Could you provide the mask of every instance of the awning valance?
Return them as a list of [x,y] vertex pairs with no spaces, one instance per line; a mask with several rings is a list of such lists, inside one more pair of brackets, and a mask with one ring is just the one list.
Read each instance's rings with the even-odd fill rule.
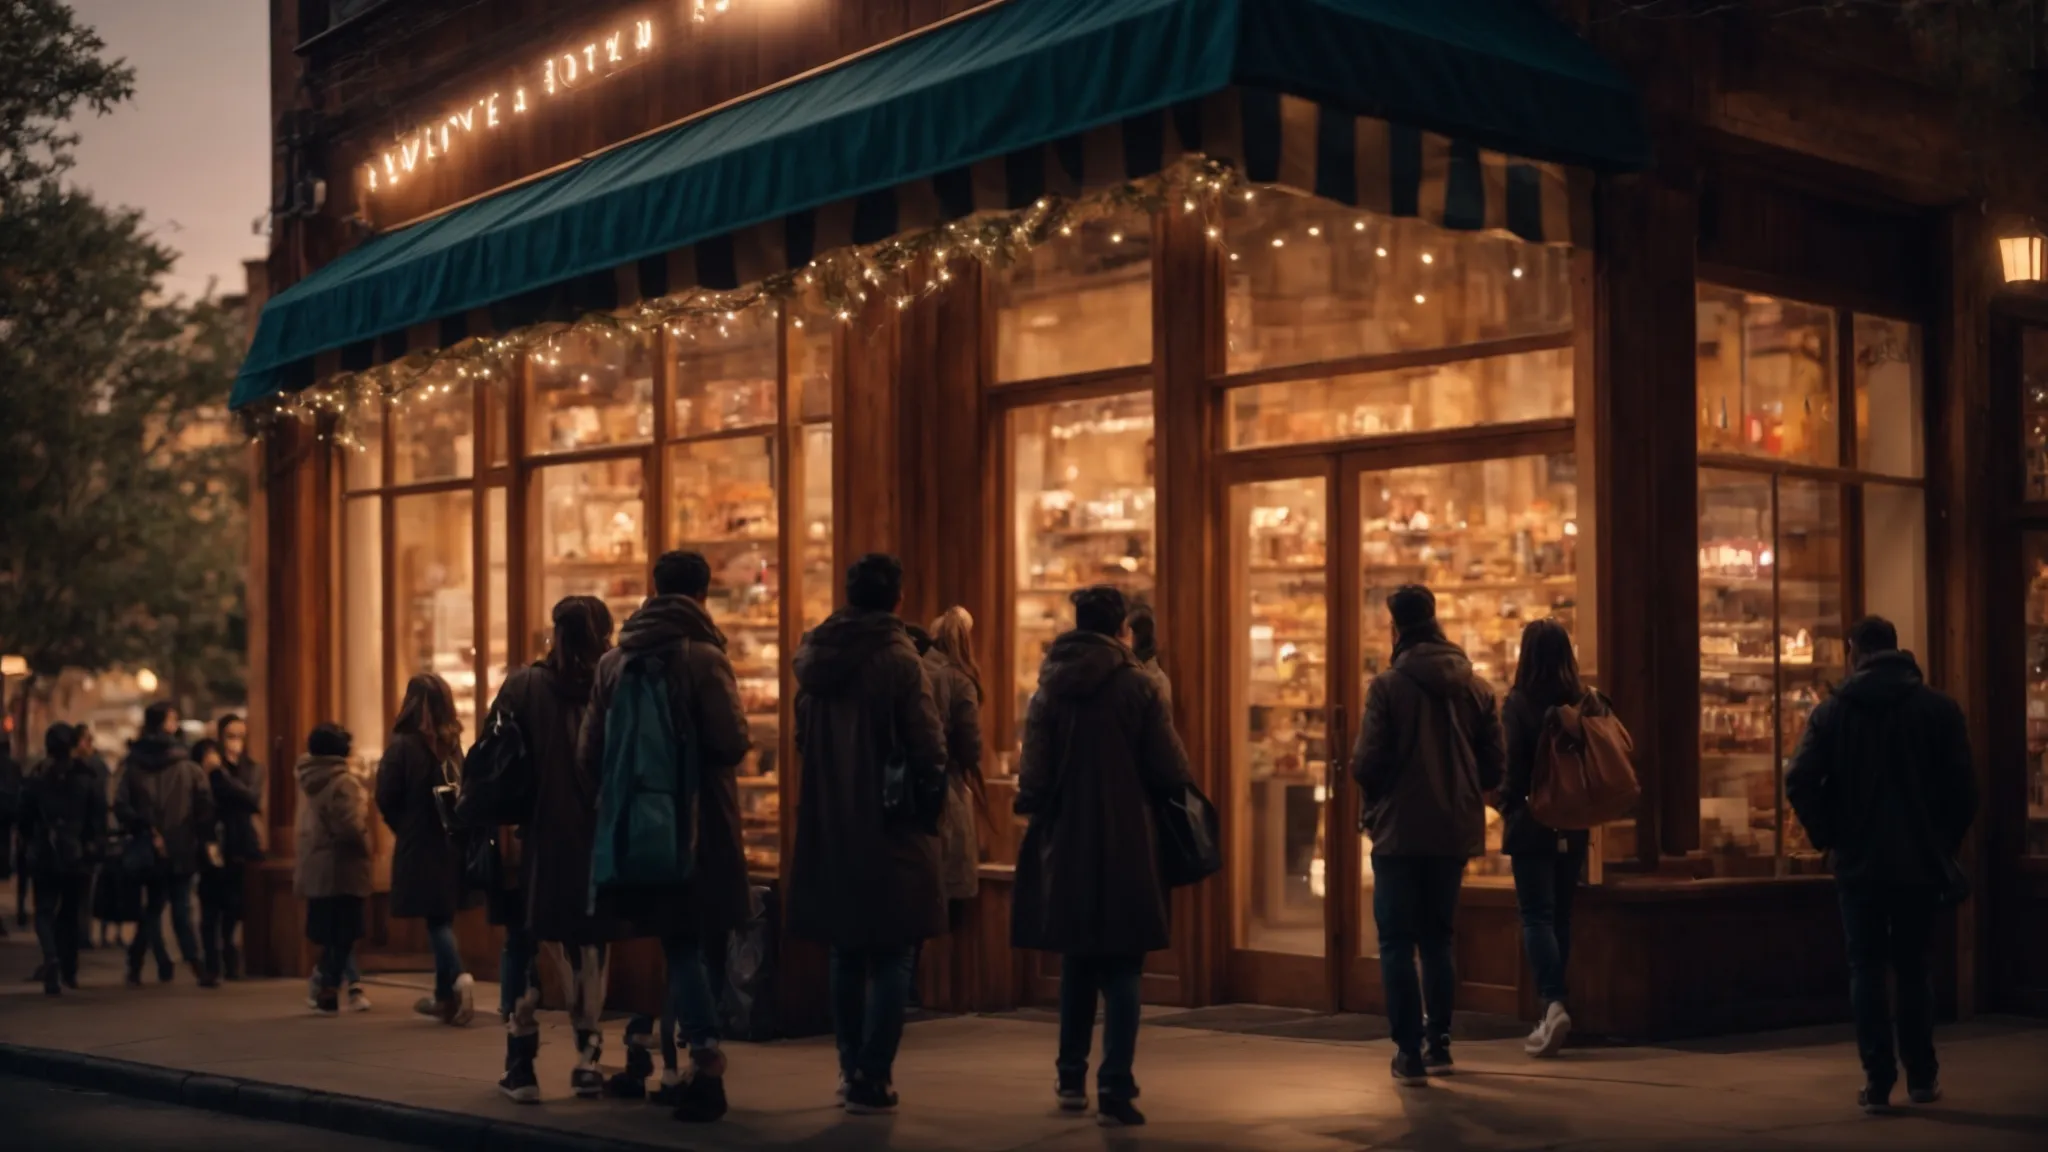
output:
[[1346,203],[1466,229],[1499,228],[1536,241],[1563,241],[1566,211],[1555,163],[1624,171],[1647,162],[1647,143],[1632,90],[1593,50],[1526,0],[1012,0],[424,222],[372,239],[269,300],[231,401],[238,408],[333,370],[364,367],[402,352],[425,325],[449,343],[473,332],[700,286],[728,289],[801,264],[839,245],[876,242],[902,230],[1149,174],[1191,151],[1238,163],[1252,181],[1287,183]]

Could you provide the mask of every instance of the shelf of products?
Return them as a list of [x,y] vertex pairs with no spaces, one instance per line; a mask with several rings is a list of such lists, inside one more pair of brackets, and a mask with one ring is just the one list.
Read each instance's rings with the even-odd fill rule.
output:
[[475,631],[472,524],[474,498],[469,490],[394,497],[392,502],[395,585],[393,592],[399,628],[393,673],[396,696],[411,677],[429,672],[440,676],[450,686],[465,740],[473,740],[477,732],[477,655]]
[[2023,457],[2023,498],[2029,501],[2048,501],[2048,329],[2029,327],[2023,328],[2021,339],[2021,381]]
[[1150,217],[1137,212],[1124,217],[1080,222],[1062,242],[1043,245],[992,278],[996,328],[996,380],[1001,383],[1048,378],[1116,368],[1136,368],[1150,363],[1153,349]]
[[1704,451],[1746,454],[1816,465],[1836,465],[1841,457],[1836,364],[1836,315],[1831,309],[1703,284],[1697,290],[1697,379],[1699,447]]
[[1017,727],[1010,743],[1021,740],[1021,725],[1047,647],[1059,633],[1073,626],[1072,591],[1099,583],[1113,584],[1142,601],[1156,580],[1154,548],[1153,421],[1149,392],[1105,398],[1017,408],[1010,416],[1014,547],[1015,551],[1013,645]]
[[2048,532],[2024,532],[2022,549],[2026,580],[2026,602],[2024,615],[2026,666],[2024,671],[2026,731],[2026,816],[2024,854],[2031,857],[2048,857]]
[[675,389],[669,435],[679,438],[774,425],[778,417],[778,350],[779,310],[755,308],[737,314],[715,326],[684,331],[673,340],[676,363]]
[[1233,388],[1226,403],[1229,448],[1239,449],[1281,444],[1384,435],[1569,416],[1573,409],[1573,352],[1566,348],[1420,367]]
[[542,468],[536,473],[532,514],[538,516],[538,530],[530,540],[536,559],[540,593],[532,608],[535,631],[529,650],[537,655],[546,651],[549,613],[556,602],[569,595],[592,595],[604,599],[616,625],[622,625],[648,594],[649,557],[647,548],[646,495],[641,458],[632,457]]
[[629,334],[617,330],[597,329],[565,332],[527,358],[532,383],[526,415],[528,449],[535,453],[561,452],[611,445],[646,442],[652,438],[654,384],[657,342],[653,333]]

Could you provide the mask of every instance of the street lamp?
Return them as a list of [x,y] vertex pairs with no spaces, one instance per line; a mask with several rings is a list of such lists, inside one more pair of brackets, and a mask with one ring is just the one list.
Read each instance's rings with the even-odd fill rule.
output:
[[2048,247],[2048,240],[2035,230],[2030,228],[2016,235],[2000,237],[1998,242],[2003,269],[2004,281],[2009,284],[2024,282],[2038,282],[2044,280],[2044,247]]
[[158,676],[150,669],[144,668],[137,673],[135,679],[137,687],[143,695],[155,692],[159,684]]

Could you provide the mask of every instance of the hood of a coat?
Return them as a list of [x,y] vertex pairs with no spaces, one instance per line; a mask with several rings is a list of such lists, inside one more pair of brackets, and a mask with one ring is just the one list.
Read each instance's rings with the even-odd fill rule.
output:
[[308,754],[301,757],[295,768],[295,776],[302,791],[309,797],[317,797],[339,779],[349,773],[350,769],[346,758]]
[[1407,648],[1395,660],[1393,666],[1414,679],[1435,695],[1445,696],[1465,688],[1472,679],[1472,665],[1464,651],[1448,641],[1427,640],[1418,642]]
[[792,664],[799,685],[812,692],[832,689],[865,668],[876,653],[891,646],[900,646],[906,655],[917,658],[916,648],[902,619],[892,612],[850,608],[839,609],[805,637]]
[[1039,690],[1055,697],[1086,696],[1099,690],[1112,674],[1124,667],[1137,667],[1138,663],[1128,647],[1115,637],[1078,629],[1060,635],[1048,649],[1040,670],[1038,684]]
[[137,737],[129,746],[128,762],[130,766],[152,773],[161,772],[172,765],[190,759],[186,748],[167,733],[151,732]]
[[1889,704],[1908,696],[1923,686],[1923,678],[1914,656],[1906,651],[1888,651],[1876,653],[1860,662],[1855,671],[1838,686],[1836,693],[1846,699],[1860,703]]
[[722,650],[726,647],[726,638],[713,622],[705,605],[691,598],[678,595],[660,595],[649,599],[629,617],[620,632],[619,647],[631,652],[642,652],[672,647],[686,641],[714,644]]

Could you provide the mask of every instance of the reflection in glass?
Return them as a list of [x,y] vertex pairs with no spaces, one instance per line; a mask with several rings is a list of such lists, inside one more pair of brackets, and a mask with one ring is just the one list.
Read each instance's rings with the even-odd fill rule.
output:
[[548,467],[536,472],[532,506],[537,528],[528,543],[538,577],[538,598],[526,608],[532,630],[529,651],[540,653],[546,651],[552,605],[567,595],[595,595],[605,600],[616,623],[623,624],[647,594],[650,563],[647,553],[646,496],[640,458],[636,457]]
[[1737,453],[1828,466],[1838,463],[1840,451],[1836,390],[1834,313],[1829,309],[1702,284],[1697,289],[1696,362],[1699,446],[1703,451]]
[[[1360,640],[1367,680],[1391,667],[1393,636],[1384,601],[1397,587],[1415,582],[1429,586],[1437,598],[1439,620],[1448,639],[1465,650],[1477,674],[1490,682],[1497,701],[1504,698],[1511,684],[1522,628],[1531,620],[1554,617],[1573,629],[1577,596],[1578,513],[1575,465],[1571,455],[1521,457],[1399,469],[1360,476],[1362,616]],[[1497,812],[1486,810],[1486,854],[1468,865],[1468,877],[1507,883],[1507,860],[1499,853],[1501,832]],[[1369,860],[1363,860],[1362,880],[1368,893],[1372,884]],[[1366,856],[1371,844],[1361,837]]]
[[1771,477],[1703,469],[1698,482],[1701,681],[1700,844],[1720,875],[1771,874],[1777,830],[1776,743],[1776,676],[1778,645],[1775,602],[1776,532]]
[[1569,416],[1573,410],[1573,353],[1569,348],[1422,367],[1243,387],[1231,391],[1227,405],[1230,448],[1394,434]]
[[1310,196],[1261,191],[1252,201],[1231,201],[1224,227],[1232,257],[1227,266],[1227,372],[1238,372],[1572,330],[1570,251],[1488,234],[1445,230],[1416,219],[1383,217]]
[[474,395],[467,377],[457,377],[458,367],[444,364],[431,367],[422,380],[410,390],[392,423],[393,483],[399,485],[468,477],[474,474]]
[[2022,329],[2021,346],[2022,378],[2021,382],[2024,498],[2030,501],[2048,501],[2048,329],[2030,327]]
[[829,423],[804,426],[801,435],[802,469],[803,579],[801,631],[808,631],[823,622],[834,609],[839,571],[834,554],[832,452],[834,431]]
[[780,313],[777,309],[755,308],[731,314],[723,323],[686,328],[670,338],[676,361],[675,394],[670,435],[680,438],[744,428],[772,425],[777,417]]
[[399,684],[421,673],[436,673],[451,686],[465,741],[476,739],[477,694],[472,525],[473,498],[469,490],[398,497],[393,500],[394,598],[398,627],[393,684]]
[[1904,477],[1920,477],[1923,472],[1922,350],[1919,329],[1913,324],[1857,314],[1853,319],[1857,448],[1856,467],[1862,470]]
[[1018,408],[1010,416],[1016,616],[1012,641],[1016,718],[1024,715],[1046,649],[1059,633],[1073,626],[1071,592],[1098,583],[1114,584],[1142,600],[1155,582],[1153,419],[1150,393],[1141,392],[1099,399]]
[[581,329],[563,333],[527,357],[532,379],[531,402],[525,416],[531,452],[544,453],[646,441],[652,437],[656,337],[652,333],[631,334],[619,329]]
[[996,380],[1003,383],[1150,364],[1153,354],[1151,228],[1149,217],[1136,214],[1075,225],[1071,235],[1043,245],[1009,268],[991,272],[996,313]]
[[2025,698],[2026,750],[2024,855],[2037,858],[2048,857],[2048,532],[2023,532],[2021,545],[2025,584]]
[[342,586],[341,639],[342,667],[342,722],[354,736],[353,753],[359,763],[374,766],[381,757],[390,723],[384,685],[384,643],[381,508],[377,497],[344,500],[341,548]]
[[[1781,767],[1797,747],[1810,713],[1847,673],[1845,632],[1846,614],[1843,574],[1843,493],[1838,484],[1784,476],[1778,480],[1777,562],[1779,589],[1778,626],[1781,742],[1777,753]],[[1791,871],[1820,872],[1820,856],[1787,804],[1782,803],[1782,779],[1778,800],[1784,823],[1784,851]]]
[[1244,899],[1238,902],[1237,946],[1252,950],[1319,957],[1327,949],[1324,910],[1327,853],[1324,813],[1333,779],[1326,711],[1329,669],[1327,481],[1315,478],[1238,485],[1231,490],[1230,711],[1236,867]]

